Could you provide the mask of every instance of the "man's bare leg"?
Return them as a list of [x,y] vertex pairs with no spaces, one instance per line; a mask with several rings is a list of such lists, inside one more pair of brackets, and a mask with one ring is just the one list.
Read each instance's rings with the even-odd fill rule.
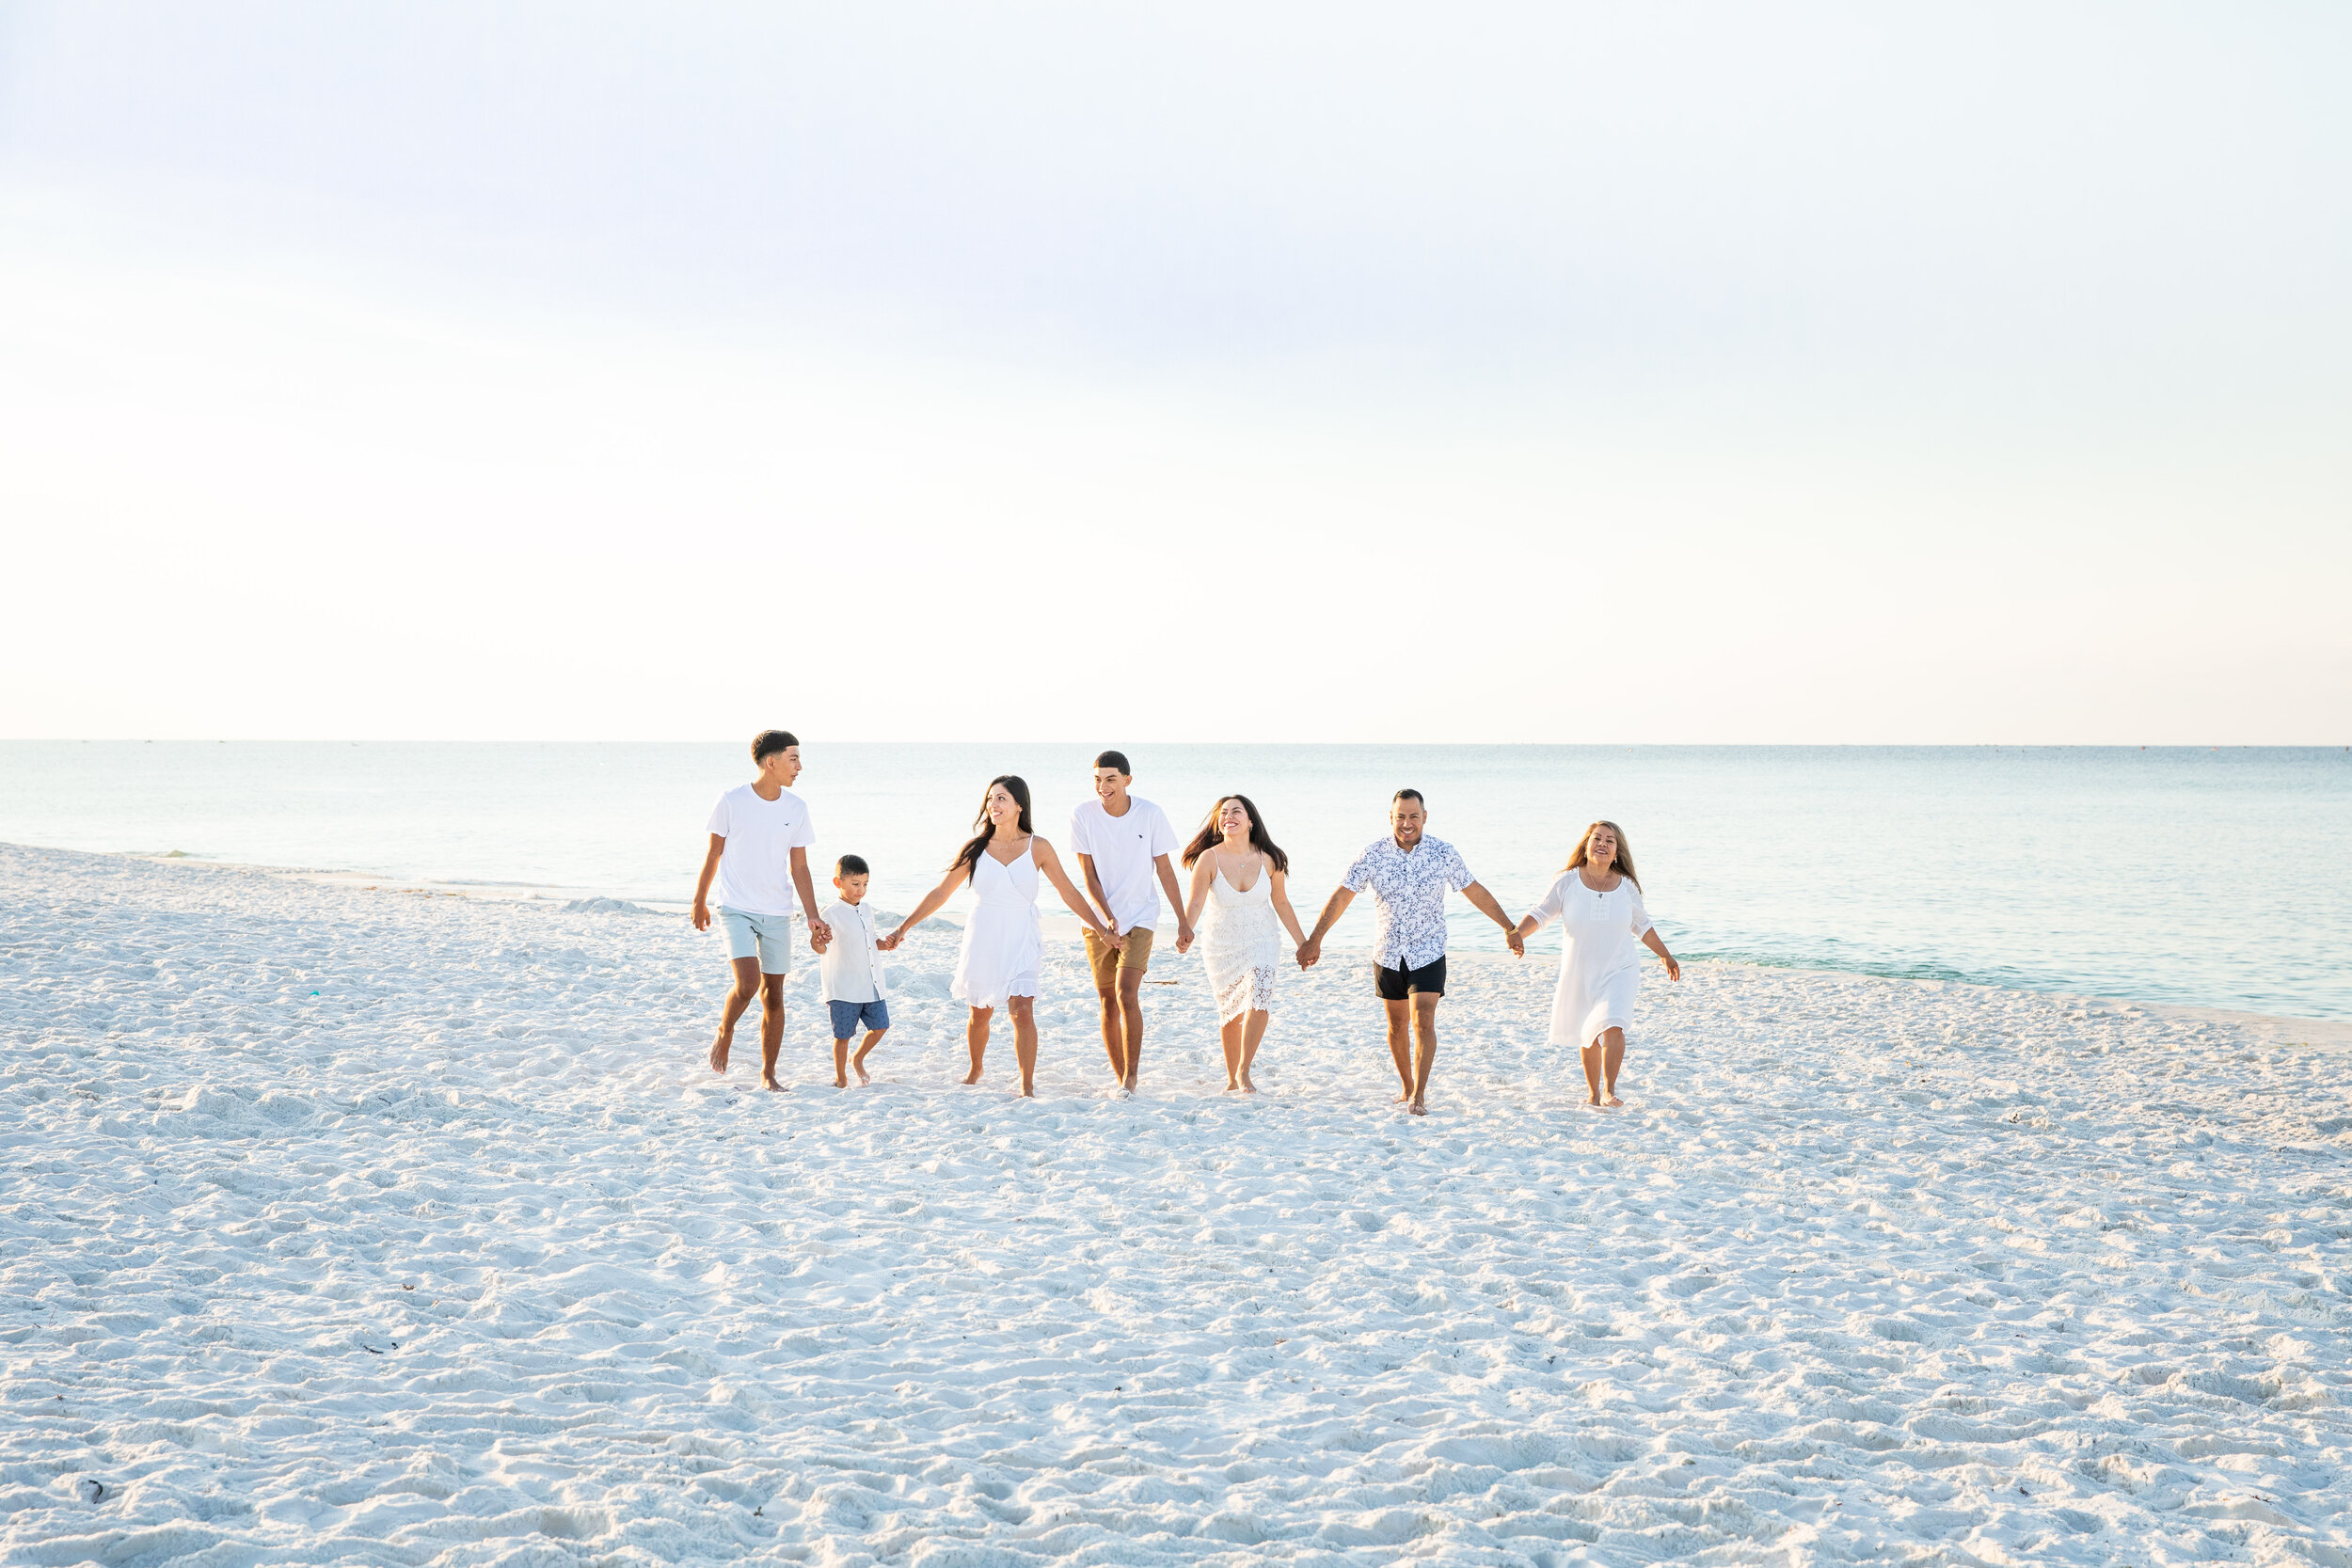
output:
[[761,1034],[762,1069],[760,1082],[762,1088],[780,1092],[783,1087],[776,1076],[786,1018],[783,990],[787,976],[781,974],[762,975],[761,998],[762,1004]]
[[732,959],[733,986],[724,1003],[722,1024],[707,1057],[711,1070],[723,1074],[727,1069],[733,1034],[740,1017],[761,991],[761,978],[757,958]]
[[1440,996],[1417,991],[1411,999],[1414,1004],[1414,1021],[1417,1050],[1411,1099],[1408,1109],[1413,1115],[1426,1115],[1426,1090],[1437,1052],[1435,1015]]
[[1023,1097],[1034,1097],[1034,1078],[1038,1051],[1038,1035],[1033,1013],[1033,997],[1017,996],[1007,999],[1015,1028],[1016,1057],[1021,1078],[1021,1093]]
[[1139,997],[1145,972],[1122,968],[1117,972],[1123,1023],[1125,1056],[1122,1086],[1131,1091],[1137,1086],[1141,1040],[1143,1037],[1143,1021]]
[[1599,1102],[1607,1106],[1620,1106],[1624,1103],[1616,1095],[1614,1085],[1625,1053],[1625,1037],[1621,1028],[1610,1027],[1601,1036],[1602,1074],[1603,1085]]
[[967,1042],[970,1058],[970,1072],[962,1082],[967,1085],[978,1083],[981,1077],[985,1051],[989,1038],[993,1008],[972,1007],[967,1024]]
[[1270,1013],[1263,1009],[1252,1009],[1248,1013],[1240,1061],[1239,1085],[1243,1093],[1256,1093],[1255,1085],[1250,1077],[1250,1067],[1270,1021]]
[[1388,1043],[1400,1082],[1399,1103],[1410,1102],[1413,1093],[1413,1072],[1410,1050],[1411,1007],[1409,999],[1384,1000],[1388,1030]]
[[885,1031],[882,1029],[869,1030],[850,1064],[856,1072],[861,1085],[870,1083],[870,1076],[864,1065],[866,1058],[882,1039]]
[[1125,1013],[1120,1000],[1118,980],[1108,984],[1097,983],[1101,1031],[1115,1082],[1124,1085],[1127,1077],[1125,1040]]

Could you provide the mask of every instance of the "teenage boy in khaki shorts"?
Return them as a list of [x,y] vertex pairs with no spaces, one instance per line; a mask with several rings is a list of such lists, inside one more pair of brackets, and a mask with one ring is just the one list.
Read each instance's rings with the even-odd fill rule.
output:
[[1152,802],[1130,795],[1131,772],[1124,753],[1109,750],[1097,755],[1093,774],[1096,800],[1082,803],[1073,814],[1069,843],[1078,855],[1088,894],[1113,931],[1125,937],[1124,945],[1113,949],[1089,930],[1086,937],[1089,958],[1101,1002],[1103,1036],[1119,1087],[1130,1093],[1136,1087],[1143,1026],[1139,997],[1155,934],[1161,892],[1177,913],[1179,936],[1188,941],[1191,931],[1170,859],[1179,843],[1163,811]]

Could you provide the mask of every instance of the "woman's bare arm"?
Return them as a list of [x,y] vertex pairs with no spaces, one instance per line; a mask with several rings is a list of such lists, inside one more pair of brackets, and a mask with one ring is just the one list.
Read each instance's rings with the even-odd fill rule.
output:
[[970,867],[959,865],[949,869],[935,889],[921,901],[878,946],[887,950],[895,948],[906,934],[937,911],[952,895],[957,885],[968,877]]
[[1216,872],[1214,851],[1205,852],[1193,867],[1187,905],[1184,912],[1185,929],[1180,933],[1176,950],[1181,954],[1187,950],[1201,915]]
[[1123,937],[1114,932],[1098,918],[1092,907],[1068,878],[1050,844],[1040,835],[1033,838],[1033,856],[1039,867],[1049,879],[1069,908],[1084,921],[1086,925],[1106,942],[1115,947],[1123,944]]
[[1640,940],[1665,962],[1670,980],[1678,982],[1681,974],[1678,962],[1666,947],[1653,927],[1643,933]]
[[1282,871],[1275,870],[1269,863],[1267,871],[1272,879],[1270,897],[1278,917],[1293,938],[1295,946],[1304,946],[1306,939],[1286,894],[1286,876]]

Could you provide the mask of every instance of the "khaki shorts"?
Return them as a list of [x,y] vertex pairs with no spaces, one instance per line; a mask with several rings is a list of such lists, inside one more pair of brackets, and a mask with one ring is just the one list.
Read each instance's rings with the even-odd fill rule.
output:
[[1155,933],[1152,928],[1137,927],[1129,930],[1122,947],[1114,950],[1089,928],[1084,933],[1089,965],[1093,972],[1098,990],[1113,986],[1119,971],[1131,971],[1140,974],[1147,970]]

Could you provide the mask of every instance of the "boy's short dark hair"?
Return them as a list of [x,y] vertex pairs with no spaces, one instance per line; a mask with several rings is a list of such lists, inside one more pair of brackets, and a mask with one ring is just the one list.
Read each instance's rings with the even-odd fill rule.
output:
[[1097,768],[1111,768],[1120,774],[1132,776],[1132,769],[1124,753],[1115,750],[1106,750],[1097,755],[1093,766]]
[[763,762],[767,756],[799,745],[797,737],[789,732],[778,729],[769,729],[759,733],[752,741],[752,755],[755,764]]
[[1408,800],[1421,803],[1425,807],[1425,800],[1419,789],[1405,787],[1398,790],[1392,798],[1392,805],[1398,801]]
[[845,878],[856,875],[870,875],[869,865],[863,858],[855,854],[844,854],[837,860],[836,875]]

